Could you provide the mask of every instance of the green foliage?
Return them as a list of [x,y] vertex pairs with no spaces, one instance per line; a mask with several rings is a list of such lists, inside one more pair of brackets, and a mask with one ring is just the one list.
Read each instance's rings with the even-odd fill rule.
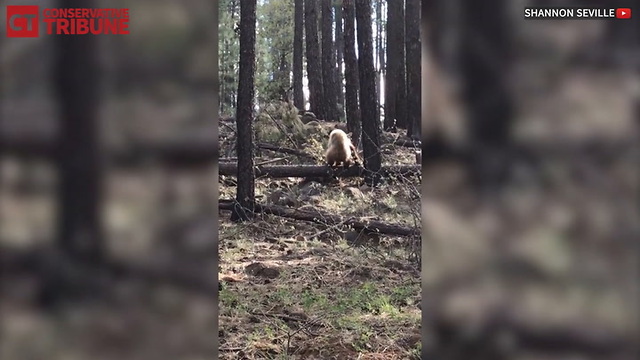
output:
[[267,142],[275,144],[283,144],[301,146],[307,139],[307,132],[305,127],[298,115],[297,109],[292,105],[286,102],[278,102],[267,105],[256,117],[254,129],[255,129],[255,137],[258,142]]
[[290,75],[292,60],[294,25],[294,0],[271,0],[259,2],[257,12],[256,67],[256,95],[259,103],[266,103],[284,99],[285,95],[290,86]]
[[[266,1],[258,1],[256,12],[257,23],[256,28],[256,58],[255,91],[258,104],[263,104],[286,99],[286,93],[290,86],[290,75],[292,67],[292,59],[294,27],[294,5],[293,0],[276,0]],[[226,115],[233,115],[235,111],[235,102],[238,84],[239,58],[239,0],[221,0],[219,4],[220,8],[219,31],[219,61],[221,114]]]
[[235,115],[235,102],[238,84],[237,85],[239,66],[239,33],[235,31],[239,22],[239,6],[237,0],[221,0],[219,3],[219,51],[220,99],[221,113],[224,115]]

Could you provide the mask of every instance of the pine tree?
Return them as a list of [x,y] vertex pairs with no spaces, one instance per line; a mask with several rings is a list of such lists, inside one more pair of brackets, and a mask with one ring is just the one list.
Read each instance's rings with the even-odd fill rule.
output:
[[240,5],[240,51],[238,93],[238,97],[236,109],[237,133],[237,153],[238,163],[236,203],[231,216],[231,221],[242,221],[250,219],[253,215],[255,200],[255,177],[253,159],[253,119],[255,76],[256,13],[256,0],[243,0]]
[[381,155],[379,150],[380,140],[380,124],[376,86],[376,74],[374,66],[373,53],[373,42],[371,18],[371,0],[356,0],[357,37],[359,57],[358,62],[360,85],[360,104],[363,130],[362,141],[366,171],[365,180],[369,185],[374,185],[378,184],[380,179]]

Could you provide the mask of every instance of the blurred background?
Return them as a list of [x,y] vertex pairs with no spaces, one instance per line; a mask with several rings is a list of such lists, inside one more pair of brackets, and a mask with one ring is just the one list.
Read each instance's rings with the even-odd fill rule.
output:
[[523,6],[576,6],[631,7],[634,12],[640,11],[639,1],[455,1],[423,1],[423,262],[423,357],[454,359],[635,359],[638,353],[639,189],[640,54],[639,49],[640,21],[635,13],[632,20],[525,20]]
[[[175,1],[2,1],[0,67],[2,83],[0,101],[0,261],[1,265],[0,328],[0,359],[215,359],[217,326],[217,246],[215,165],[217,156],[217,26],[215,2],[201,0]],[[44,25],[39,38],[6,38],[5,5],[38,5],[42,8],[53,7],[130,8],[129,35],[63,36],[46,35]]]
[[[428,356],[453,359],[633,359],[638,349],[638,305],[639,97],[639,22],[636,14],[632,20],[524,21],[522,6],[555,5],[628,6],[640,12],[639,1],[491,1],[454,0],[423,2],[423,281],[423,347]],[[97,7],[129,7],[131,35],[91,37],[89,41],[65,42],[52,35],[33,39],[5,37],[5,1],[1,1],[0,72],[0,359],[206,359],[216,357],[217,305],[215,276],[217,252],[215,160],[217,132],[217,3],[208,1],[91,1]],[[42,1],[40,7],[88,7],[89,1]],[[77,227],[79,223],[91,224],[102,214],[104,226]],[[71,156],[75,145],[89,151]],[[16,0],[9,5],[34,5],[30,1]]]

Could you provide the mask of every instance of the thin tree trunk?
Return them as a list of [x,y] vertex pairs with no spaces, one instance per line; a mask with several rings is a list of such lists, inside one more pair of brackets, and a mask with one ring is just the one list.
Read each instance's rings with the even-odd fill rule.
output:
[[362,142],[363,146],[365,167],[367,170],[365,177],[367,184],[374,186],[378,184],[380,179],[379,171],[381,167],[381,155],[379,150],[380,138],[380,122],[376,88],[375,83],[376,72],[375,72],[373,56],[373,41],[371,21],[371,0],[356,0],[357,36],[359,55],[358,63],[361,95],[360,98],[363,131]]
[[336,28],[336,39],[337,61],[337,87],[338,91],[337,95],[339,115],[341,118],[345,118],[345,112],[344,105],[345,107],[344,82],[344,75],[342,66],[344,55],[343,57],[344,44],[343,27],[342,0],[337,0],[335,6]]
[[[376,92],[379,94],[381,90],[381,67],[380,60],[381,44],[382,40],[381,35],[381,26],[380,28],[381,20],[381,0],[371,0],[374,2],[375,12],[375,18],[376,30],[374,38],[375,42],[375,47],[373,47],[374,68],[376,72]],[[380,104],[378,99],[376,99],[378,109]]]
[[[401,28],[398,40],[400,45],[399,54],[399,62],[397,76],[398,81],[396,91],[396,108],[395,112],[396,118],[396,125],[398,128],[407,129],[407,105],[406,56],[405,21],[404,0],[398,0],[400,4],[399,5],[400,13],[398,23]],[[388,71],[386,75],[388,77]]]
[[420,139],[421,129],[420,130],[421,118],[421,53],[420,30],[420,0],[406,0],[405,28],[406,44],[406,58],[407,82],[407,135],[414,139]]
[[255,54],[256,28],[256,0],[247,0],[240,3],[240,50],[239,73],[237,105],[236,110],[237,132],[237,148],[238,166],[236,204],[231,217],[231,221],[243,221],[252,218],[255,204],[255,178],[253,160],[253,143],[252,134],[254,98]]
[[331,0],[322,0],[321,4],[322,14],[322,65],[325,106],[325,115],[327,120],[334,121],[339,120],[339,115],[337,109],[337,89],[335,69],[336,60],[335,55],[335,51],[333,43],[333,18]]
[[323,80],[321,71],[320,50],[318,39],[318,24],[316,4],[316,0],[305,0],[304,7],[305,18],[304,22],[305,28],[307,71],[309,94],[310,111],[314,113],[318,119],[326,119],[324,108]]
[[[388,36],[384,30],[383,32],[383,26],[385,18],[385,14],[383,10],[383,2],[384,1],[380,0],[379,4],[380,10],[380,15],[378,23],[379,41],[379,47],[378,51],[379,61],[379,70],[381,79],[385,79],[386,73],[386,60],[385,62],[386,57],[385,50],[386,46],[385,41],[386,36]],[[379,94],[382,90],[380,87],[377,91]]]
[[305,110],[305,105],[303,89],[303,19],[304,15],[303,0],[295,0],[294,19],[293,69],[293,81],[294,105],[300,110]]
[[[225,83],[226,75],[225,67],[223,65],[219,72],[221,75],[219,81],[220,86],[219,91],[219,114],[223,114],[225,109],[224,105],[224,101],[226,93]],[[225,39],[223,49],[221,63],[224,64],[226,63],[225,58],[228,51],[228,43]]]
[[384,129],[387,131],[395,131],[397,118],[396,112],[397,106],[397,96],[399,75],[400,60],[400,49],[405,46],[401,41],[400,33],[405,28],[401,23],[400,13],[402,9],[402,4],[403,0],[391,1],[388,5],[387,38],[387,46],[386,48],[388,61],[387,64],[387,70],[385,78],[385,92],[384,97],[385,101],[384,108]]
[[355,33],[355,11],[354,0],[343,0],[344,28],[344,46],[345,68],[345,100],[347,123],[348,130],[352,135],[352,140],[357,147],[361,142],[361,130],[360,111],[358,99],[359,88],[358,65],[355,49],[356,36]]
[[277,79],[277,83],[281,85],[278,89],[278,94],[280,95],[281,101],[286,102],[289,100],[289,90],[291,86],[290,79],[290,67],[287,61],[286,51],[282,50],[280,52],[278,69],[275,78]]

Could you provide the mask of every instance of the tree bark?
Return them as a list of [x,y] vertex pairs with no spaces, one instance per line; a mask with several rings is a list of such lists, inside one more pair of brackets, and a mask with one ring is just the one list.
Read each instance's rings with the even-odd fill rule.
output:
[[345,100],[347,123],[348,130],[352,135],[352,140],[356,148],[361,142],[361,131],[360,110],[358,98],[359,89],[358,64],[355,49],[356,36],[355,33],[355,5],[354,0],[343,0],[344,28],[344,47],[345,69]]
[[[396,125],[398,128],[407,129],[407,91],[406,52],[405,29],[405,17],[404,0],[399,0],[399,8],[400,12],[399,17],[398,24],[401,28],[398,37],[398,44],[400,44],[399,55],[399,62],[397,76],[398,81],[396,91],[396,108],[395,112],[396,118]],[[388,71],[385,75],[388,76]]]
[[373,42],[371,22],[371,0],[356,0],[357,36],[359,55],[358,63],[361,95],[360,102],[363,131],[362,139],[365,167],[367,170],[364,181],[373,186],[378,184],[380,177],[379,171],[381,167],[381,155],[379,150],[380,138],[380,124],[376,85],[376,72],[374,67],[373,54]]
[[236,206],[233,210],[231,221],[243,221],[252,218],[255,200],[255,178],[253,160],[253,132],[252,128],[253,122],[255,62],[256,20],[256,0],[241,1],[240,16],[240,50],[238,96],[236,111],[237,131],[237,158],[238,156]]
[[[103,232],[101,219],[103,166],[101,140],[99,134],[98,116],[100,101],[100,75],[98,47],[98,37],[84,36],[56,36],[55,84],[59,107],[60,131],[61,136],[58,143],[59,190],[58,194],[60,209],[58,214],[57,245],[67,255],[77,260],[92,262],[101,260],[103,256]],[[85,7],[93,7],[93,1],[65,0],[60,2],[64,8]]]
[[[281,206],[256,204],[256,211],[263,213],[300,220],[313,222],[331,226],[343,224],[351,227],[357,230],[366,230],[386,234],[405,236],[415,236],[420,234],[420,229],[400,225],[386,224],[380,221],[349,218],[337,215],[328,214],[316,209],[304,210],[293,209]],[[218,207],[223,210],[230,210],[233,206],[233,202],[221,200]]]
[[388,13],[387,30],[387,69],[385,79],[384,129],[387,131],[395,131],[397,120],[397,93],[399,89],[400,66],[400,62],[404,60],[400,58],[401,50],[404,46],[401,35],[404,30],[404,25],[400,16],[402,11],[403,4],[403,0],[390,1],[387,6]]
[[461,56],[462,84],[463,88],[462,95],[464,100],[470,138],[477,159],[474,163],[473,173],[475,178],[475,183],[483,189],[489,190],[499,185],[505,179],[507,171],[506,151],[510,141],[510,131],[513,114],[513,104],[507,85],[511,64],[509,30],[507,23],[507,1],[495,0],[481,2],[467,0],[464,7]]
[[279,85],[277,89],[279,97],[281,101],[285,102],[289,101],[289,90],[291,87],[290,77],[291,69],[290,65],[287,60],[287,51],[281,50],[279,54],[278,64],[278,68],[274,75],[274,78]]
[[345,116],[345,112],[344,105],[345,107],[344,85],[344,75],[342,67],[344,46],[343,25],[342,5],[342,1],[338,0],[335,5],[336,39],[335,43],[337,56],[337,69],[336,73],[337,79],[337,88],[338,114],[342,120]]
[[[384,17],[383,6],[383,1],[379,0],[379,4],[380,12],[378,22],[378,26],[379,46],[378,50],[379,64],[379,73],[380,79],[384,79],[386,75],[386,56],[385,51],[386,47],[385,38],[387,35],[383,30]],[[382,91],[380,86],[377,90],[378,92]],[[378,105],[380,105],[380,100],[378,97]]]
[[420,29],[420,0],[406,0],[405,26],[406,46],[406,56],[407,86],[407,133],[409,137],[417,140],[421,138],[421,131],[420,127],[421,121],[421,52]]
[[304,23],[305,27],[306,45],[307,71],[309,94],[310,111],[314,113],[318,119],[326,119],[324,107],[324,95],[320,56],[320,48],[318,40],[318,24],[316,4],[316,0],[305,0],[304,7],[305,18]]
[[[376,68],[376,61],[379,67],[381,58],[380,54],[381,52],[381,31],[380,27],[381,21],[381,0],[372,0],[375,8],[375,16],[376,32],[374,37],[372,31],[373,40],[375,41],[375,45],[373,48],[374,68],[376,69],[376,73],[375,84],[376,92],[379,93],[381,89],[382,68]],[[379,107],[379,99],[376,99]]]
[[335,67],[336,61],[334,44],[333,43],[333,17],[331,0],[322,0],[321,4],[322,14],[322,71],[325,106],[325,112],[326,120],[335,121],[339,121],[339,116],[337,108],[337,87]]
[[305,105],[303,89],[303,16],[304,18],[303,0],[295,0],[294,19],[294,33],[293,56],[293,82],[294,104],[299,110],[305,110]]

